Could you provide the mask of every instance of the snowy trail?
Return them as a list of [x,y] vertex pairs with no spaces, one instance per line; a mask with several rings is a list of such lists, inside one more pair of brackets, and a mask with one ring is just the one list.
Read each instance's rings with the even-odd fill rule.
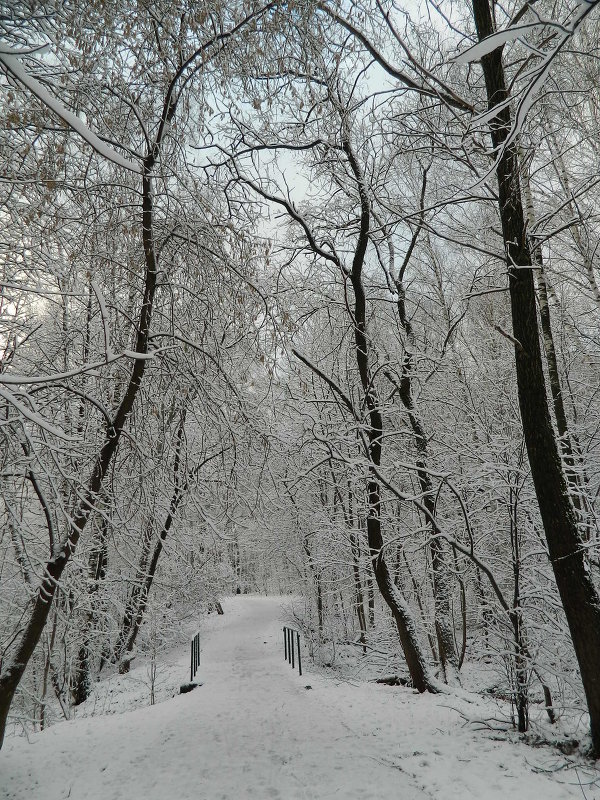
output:
[[[281,598],[245,597],[228,600],[218,627],[203,641],[202,662],[197,678],[204,686],[163,703],[124,714],[81,719],[59,724],[32,738],[31,746],[23,739],[8,740],[0,757],[0,797],[10,800],[168,800],[278,800],[379,800],[383,797],[398,800],[493,798],[513,797],[552,800],[582,797],[579,788],[560,784],[545,775],[532,774],[524,759],[534,760],[533,751],[503,742],[493,742],[461,727],[458,715],[435,697],[416,697],[412,692],[371,685],[350,685],[306,672],[302,678],[282,659]],[[186,681],[187,659],[181,658],[181,681]]]

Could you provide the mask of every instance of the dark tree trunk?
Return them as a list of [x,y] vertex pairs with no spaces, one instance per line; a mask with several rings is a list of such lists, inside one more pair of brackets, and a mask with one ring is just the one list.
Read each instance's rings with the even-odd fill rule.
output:
[[[414,390],[415,350],[415,337],[411,321],[407,313],[405,275],[424,220],[424,205],[428,171],[424,170],[420,202],[421,206],[420,221],[414,233],[397,276],[389,276],[394,280],[397,297],[397,308],[400,325],[405,334],[405,347],[399,383],[395,384],[401,401],[407,412],[417,455],[417,475],[425,507],[428,513],[428,525],[430,532],[429,548],[431,560],[435,615],[435,625],[441,671],[444,679],[448,683],[459,682],[458,674],[459,668],[450,603],[451,595],[450,571],[447,563],[445,546],[435,521],[436,514],[433,485],[428,467],[428,441],[423,422],[416,403]],[[386,373],[387,377],[395,383],[391,375]]]
[[366,635],[367,629],[364,602],[364,596],[362,583],[360,573],[360,552],[358,539],[354,530],[350,530],[354,584],[355,590],[355,608],[360,630],[360,640],[363,647],[363,653],[366,653]]
[[361,170],[347,138],[343,143],[343,147],[356,180],[361,202],[360,231],[354,255],[350,279],[354,294],[354,339],[356,360],[366,408],[365,426],[368,443],[368,457],[372,467],[367,484],[368,509],[367,514],[367,539],[376,582],[381,594],[392,613],[413,685],[419,691],[435,691],[434,682],[429,673],[429,668],[420,645],[415,622],[410,608],[394,583],[394,578],[387,563],[381,526],[381,487],[376,475],[381,463],[383,424],[379,398],[372,378],[369,361],[369,347],[367,333],[366,300],[362,277],[362,270],[370,232],[370,206]]
[[[509,107],[504,105],[490,124],[492,140],[499,153],[497,168],[499,191],[499,208],[508,266],[519,403],[529,461],[554,573],[576,653],[590,716],[592,742],[596,755],[600,753],[600,598],[592,580],[550,416],[540,345],[532,260],[528,242],[519,181],[517,156],[513,144],[503,148],[512,125]],[[502,47],[481,58],[490,109],[505,101],[508,96],[502,61]],[[474,16],[479,39],[483,39],[495,31],[488,0],[473,0]]]
[[[80,537],[86,527],[103,487],[103,482],[119,444],[120,438],[137,396],[146,367],[146,359],[142,358],[135,361],[125,393],[111,424],[106,431],[104,443],[96,459],[86,491],[70,522],[70,530],[64,541],[54,549],[48,562],[34,601],[31,613],[14,651],[3,667],[0,677],[0,747],[2,746],[8,715],[15,693],[44,629],[60,579],[75,550]],[[136,351],[142,353],[148,352],[149,329],[157,280],[157,263],[154,246],[153,229],[152,172],[159,151],[155,150],[144,161],[142,215],[142,237],[145,256],[145,284],[136,337]]]
[[[450,596],[451,592],[447,560],[439,529],[435,523],[436,512],[433,487],[428,467],[427,439],[422,422],[414,401],[412,383],[413,362],[412,342],[408,341],[398,392],[404,406],[407,411],[417,453],[417,475],[423,499],[423,504],[429,513],[428,524],[430,531],[429,549],[431,560],[435,615],[435,625],[441,671],[446,682],[458,682],[458,658],[456,650],[450,605]],[[404,310],[404,288],[400,279],[397,283],[401,321],[408,338],[412,340],[412,331]]]
[[108,555],[107,550],[107,542],[108,522],[104,515],[101,520],[99,533],[90,557],[88,567],[88,604],[82,629],[82,642],[78,653],[75,676],[72,689],[72,700],[74,706],[85,702],[90,693],[92,679],[91,675],[93,654],[90,641],[97,626],[97,615],[96,610],[98,590],[106,575]]
[[517,723],[518,731],[522,733],[527,731],[529,719],[528,714],[529,701],[528,684],[528,667],[526,635],[525,626],[522,613],[521,580],[521,546],[518,519],[518,505],[519,497],[518,490],[511,485],[509,489],[509,524],[511,544],[513,573],[513,602],[510,617],[513,628],[515,652],[513,657],[514,661],[515,687],[515,703],[517,711]]
[[[369,626],[372,630],[375,626],[375,599],[373,566],[370,559],[366,561],[366,569],[365,584],[367,599],[368,621]],[[362,531],[366,531],[366,520],[362,515],[358,515],[358,528]]]
[[355,608],[360,630],[360,641],[363,646],[363,653],[366,654],[366,635],[367,629],[364,602],[364,595],[360,572],[361,553],[359,541],[355,525],[355,517],[353,509],[353,495],[352,488],[349,481],[348,488],[348,526],[352,556],[353,573],[355,590]]

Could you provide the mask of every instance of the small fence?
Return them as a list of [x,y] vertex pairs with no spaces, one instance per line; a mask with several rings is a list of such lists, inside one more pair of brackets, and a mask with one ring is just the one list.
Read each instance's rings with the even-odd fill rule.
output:
[[297,656],[298,668],[300,677],[302,674],[301,653],[300,642],[300,633],[296,630],[285,626],[283,627],[284,641],[284,658],[291,664],[292,668],[295,668],[296,654]]
[[200,633],[197,633],[194,637],[191,642],[190,682],[193,682],[197,670],[200,664]]

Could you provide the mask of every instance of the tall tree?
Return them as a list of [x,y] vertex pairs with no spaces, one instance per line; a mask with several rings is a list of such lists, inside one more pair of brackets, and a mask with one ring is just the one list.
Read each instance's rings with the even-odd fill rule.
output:
[[[506,252],[508,270],[519,404],[528,456],[553,568],[577,656],[589,711],[593,748],[600,755],[600,675],[597,666],[600,661],[600,597],[593,581],[551,419],[542,360],[533,269],[535,265],[528,241],[519,175],[518,155],[515,142],[511,140],[513,126],[503,62],[503,46],[499,44],[480,58],[485,82],[488,107],[494,113],[490,120],[490,135],[497,154],[498,206]],[[472,0],[473,15],[478,36],[481,42],[496,32],[489,0]]]
[[[29,50],[13,49],[0,53],[0,62],[9,80],[24,88],[98,154],[105,163],[99,171],[113,166],[134,176],[133,192],[139,197],[139,217],[130,223],[137,232],[141,255],[141,294],[135,313],[133,328],[133,347],[118,356],[133,359],[133,367],[123,379],[115,409],[107,415],[106,426],[99,436],[100,444],[93,457],[90,477],[82,489],[62,535],[51,536],[50,554],[25,623],[3,661],[0,676],[0,747],[3,740],[8,714],[16,691],[46,624],[58,586],[104,490],[104,485],[135,406],[149,362],[160,348],[152,340],[151,325],[159,287],[160,260],[169,235],[158,245],[155,207],[157,186],[156,170],[165,154],[173,156],[173,144],[169,137],[186,86],[198,71],[198,65],[216,57],[234,36],[270,9],[268,4],[230,16],[215,28],[205,18],[207,33],[193,14],[194,25],[186,26],[187,15],[178,18],[181,23],[178,37],[172,27],[162,41],[154,17],[142,18],[142,22],[158,41],[158,70],[161,74],[154,106],[147,109],[150,118],[145,125],[135,102],[125,95],[120,96],[119,109],[128,109],[142,133],[143,149],[139,152],[120,141],[118,145],[108,144],[109,135],[102,139],[39,80],[31,75],[26,65],[34,59]],[[28,411],[24,404],[4,387],[4,395],[23,418],[49,432],[57,433],[55,426]],[[4,385],[51,384],[58,376],[36,376],[31,381],[21,376],[4,374],[1,379]],[[138,77],[136,70],[144,71],[145,51],[139,52],[137,63],[133,56],[136,45],[132,42],[126,61],[135,63],[131,69],[121,64],[134,85]],[[105,326],[105,362],[114,361],[108,329],[104,299],[98,291],[98,300]],[[176,37],[175,52],[168,55],[161,49],[171,35]],[[82,18],[76,15],[70,20],[78,36],[82,25]],[[78,53],[75,58],[83,63],[83,71],[93,70],[93,65]],[[17,19],[14,27],[19,39],[26,19]],[[49,68],[42,61],[34,60],[37,69],[46,76]],[[99,41],[93,47],[82,46],[82,50],[101,49]],[[50,20],[60,26],[61,16],[57,15]],[[109,29],[116,23],[107,12]],[[76,374],[90,368],[85,365],[75,370]],[[41,38],[47,38],[47,31],[42,25]],[[122,43],[117,41],[117,53],[121,53]],[[59,52],[59,64],[66,56]],[[125,93],[134,87],[123,87]]]

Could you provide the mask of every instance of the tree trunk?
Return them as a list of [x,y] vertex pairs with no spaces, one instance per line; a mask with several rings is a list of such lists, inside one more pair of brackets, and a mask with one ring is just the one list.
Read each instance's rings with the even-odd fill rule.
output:
[[381,463],[383,424],[379,398],[370,371],[366,315],[366,300],[362,277],[362,270],[370,232],[370,205],[362,173],[351,147],[349,139],[343,141],[343,147],[356,180],[361,204],[360,231],[354,255],[350,279],[354,294],[354,349],[366,410],[365,426],[368,443],[368,458],[372,465],[367,483],[367,539],[376,582],[381,594],[392,613],[413,685],[419,691],[436,691],[435,683],[429,673],[429,668],[420,644],[413,615],[407,603],[397,588],[386,560],[381,525],[381,489],[376,473]]
[[[372,630],[375,626],[375,595],[373,578],[374,576],[372,563],[370,559],[366,563],[366,570],[365,583],[367,598],[368,620],[369,626]],[[362,515],[358,515],[358,528],[362,531],[366,531],[366,520]]]
[[360,630],[360,641],[363,646],[363,653],[366,654],[366,634],[367,630],[364,603],[364,595],[360,572],[360,562],[361,558],[360,545],[354,526],[354,518],[352,512],[351,502],[352,494],[350,487],[349,489],[350,521],[349,531],[352,556],[352,560],[355,594],[355,608]]
[[446,683],[459,683],[459,661],[456,648],[454,627],[451,610],[451,587],[450,572],[446,558],[445,545],[440,536],[440,532],[435,522],[435,506],[433,486],[428,466],[428,441],[416,401],[414,392],[415,342],[414,330],[406,309],[406,296],[405,275],[424,222],[424,205],[427,182],[427,169],[424,169],[422,180],[419,220],[397,276],[394,269],[394,250],[390,243],[390,267],[388,277],[389,289],[394,289],[397,296],[396,306],[400,325],[405,335],[404,354],[402,361],[400,379],[397,383],[390,373],[386,372],[386,376],[396,387],[398,395],[407,413],[417,455],[417,474],[424,505],[428,513],[427,524],[430,532],[429,543],[434,601],[434,617],[441,672]]
[[95,606],[97,602],[96,596],[101,582],[106,577],[107,559],[107,541],[108,523],[106,517],[102,516],[97,540],[90,555],[88,567],[88,593],[87,608],[82,629],[82,642],[78,653],[75,676],[72,691],[72,697],[73,705],[78,705],[84,702],[89,697],[92,679],[91,675],[93,654],[90,646],[90,642],[93,632],[97,627],[97,616]]
[[427,439],[422,421],[415,402],[412,381],[414,365],[414,337],[411,324],[406,314],[405,301],[405,291],[403,281],[405,263],[396,284],[398,299],[399,318],[407,337],[406,347],[398,393],[407,412],[417,453],[416,467],[424,505],[429,513],[428,525],[430,530],[429,548],[431,556],[436,634],[441,669],[444,680],[448,683],[458,683],[458,658],[456,650],[450,603],[451,590],[450,585],[450,573],[440,532],[434,520],[436,512],[433,487],[428,465]]
[[[550,416],[541,354],[531,253],[529,249],[519,181],[517,155],[514,145],[503,148],[512,124],[509,106],[504,104],[490,124],[492,141],[499,154],[497,166],[499,211],[506,250],[515,348],[517,384],[520,409],[529,461],[554,573],[574,645],[590,715],[592,741],[595,754],[600,753],[600,598],[592,580]],[[493,109],[508,98],[502,60],[502,47],[481,58],[489,107]],[[495,31],[488,0],[473,0],[474,17],[479,39],[483,39]]]
[[527,732],[529,719],[528,714],[529,701],[528,686],[528,667],[526,634],[522,611],[521,582],[521,548],[518,513],[519,489],[509,485],[509,521],[514,585],[513,586],[513,602],[510,617],[513,628],[515,651],[513,656],[514,662],[515,684],[515,697],[518,721],[517,725],[519,733]]
[[[76,548],[79,539],[86,527],[103,487],[103,482],[116,452],[125,424],[131,412],[141,384],[147,361],[144,357],[135,360],[127,388],[110,426],[106,431],[104,443],[97,456],[87,488],[70,522],[68,535],[52,552],[36,595],[30,615],[13,653],[3,668],[0,677],[0,748],[3,742],[8,715],[15,693],[44,629],[60,579]],[[144,293],[137,328],[136,351],[143,354],[148,353],[149,329],[157,282],[158,266],[154,246],[153,225],[152,173],[158,153],[158,145],[145,160],[142,187],[142,238],[145,256],[145,280]]]

